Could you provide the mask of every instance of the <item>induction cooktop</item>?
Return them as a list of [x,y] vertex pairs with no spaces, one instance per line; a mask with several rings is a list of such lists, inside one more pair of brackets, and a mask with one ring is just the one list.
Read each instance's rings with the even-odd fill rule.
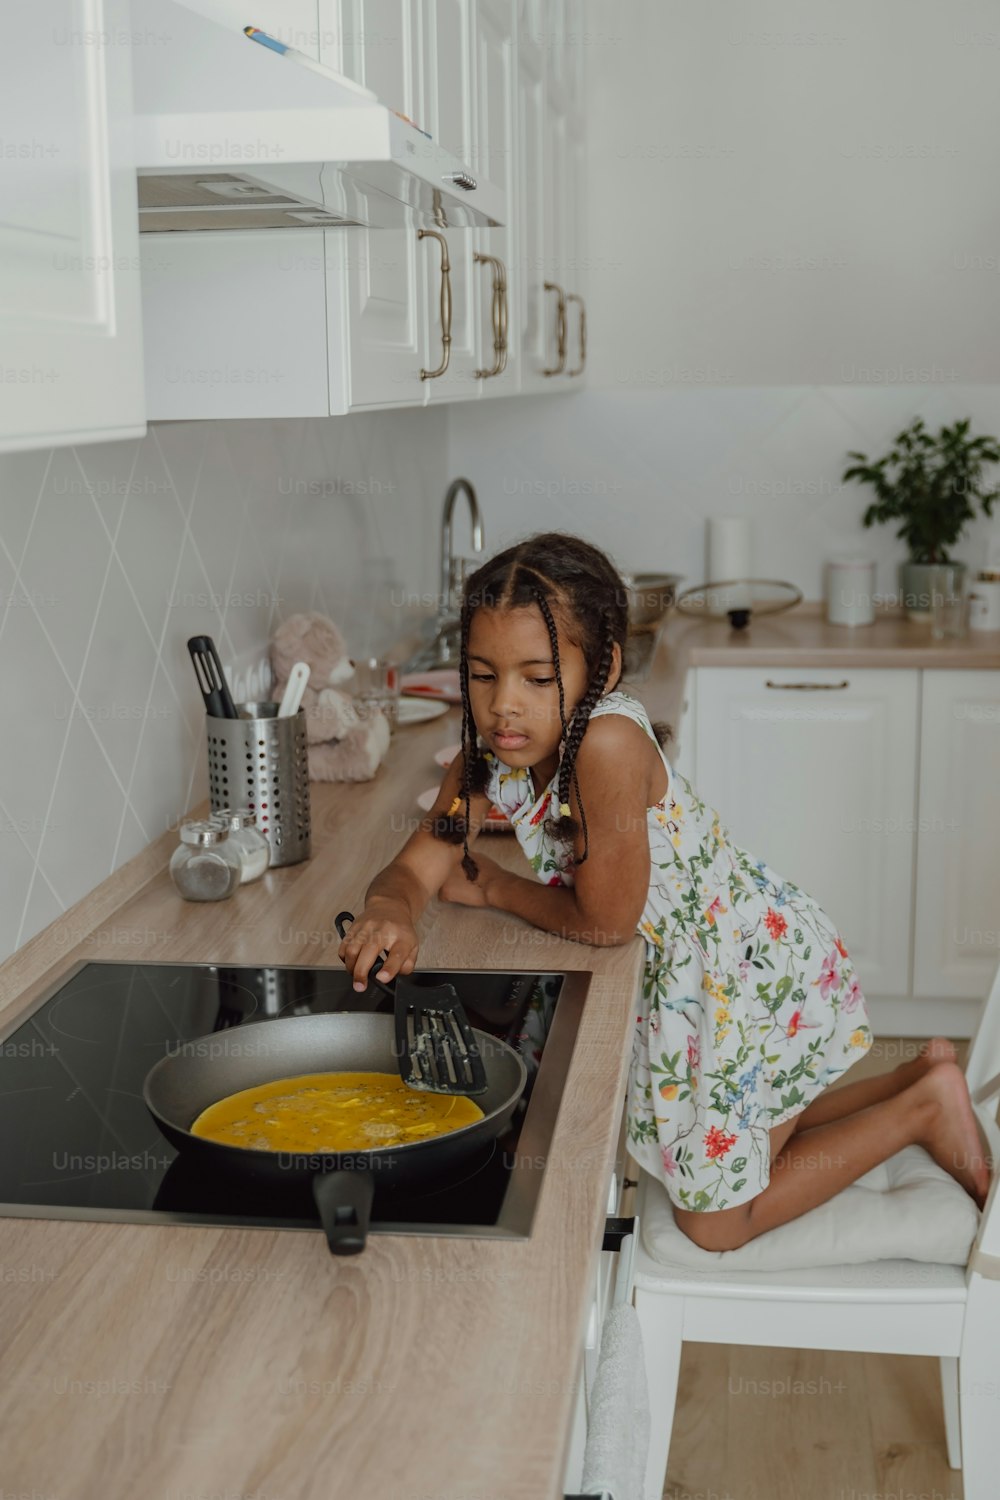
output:
[[[87,961],[70,970],[29,1012],[0,1030],[0,1128],[6,1147],[0,1154],[0,1216],[318,1230],[320,1226],[308,1187],[249,1185],[180,1157],[160,1133],[143,1100],[143,1080],[164,1053],[198,1037],[271,1018],[349,1011],[392,1014],[392,1000],[375,986],[356,993],[347,970],[300,966],[264,967],[212,964]],[[417,970],[415,980],[453,983],[473,1026],[501,1038],[520,1051],[529,1079],[510,1127],[458,1173],[410,1196],[375,1192],[370,1232],[522,1238],[530,1234],[590,976],[588,972]]]

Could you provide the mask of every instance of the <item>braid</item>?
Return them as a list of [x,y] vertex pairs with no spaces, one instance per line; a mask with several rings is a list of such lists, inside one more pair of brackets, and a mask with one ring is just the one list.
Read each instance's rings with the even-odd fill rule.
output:
[[462,866],[469,880],[474,881],[478,874],[478,867],[470,853],[468,845],[468,835],[471,819],[471,793],[486,791],[489,769],[486,759],[479,749],[469,695],[467,650],[469,627],[474,605],[467,599],[463,605],[461,616],[461,649],[459,673],[462,708],[462,745],[463,769],[459,797],[464,804],[464,816],[456,816],[452,813],[437,816],[432,820],[431,829],[433,836],[449,843],[463,845]]
[[[584,840],[584,850],[576,865],[582,864],[589,855],[589,840],[586,817],[578,782],[575,761],[592,711],[601,697],[609,676],[613,657],[614,635],[610,622],[606,622],[601,651],[595,675],[577,706],[569,726],[559,769],[557,795],[560,808],[567,805],[571,782],[577,796]],[[580,829],[580,824],[572,817],[561,813],[548,821],[547,826],[554,836],[573,840]]]
[[557,628],[545,593],[539,588],[535,593],[535,598],[548,631],[558,689],[560,719],[563,736],[565,736],[567,725],[565,714],[565,700],[563,684],[561,676]]

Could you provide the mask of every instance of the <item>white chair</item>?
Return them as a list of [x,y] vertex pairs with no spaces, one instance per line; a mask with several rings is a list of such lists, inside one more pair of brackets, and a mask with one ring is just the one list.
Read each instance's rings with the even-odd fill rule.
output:
[[[997,1205],[997,1171],[966,1264],[940,1264],[912,1259],[869,1260],[849,1265],[803,1267],[793,1270],[728,1270],[706,1251],[704,1267],[666,1265],[640,1244],[636,1259],[633,1301],[641,1323],[653,1425],[646,1472],[646,1500],[661,1500],[666,1474],[682,1347],[684,1341],[939,1356],[949,1467],[963,1470],[965,1500],[995,1500],[1000,1488],[1000,1215]],[[994,1163],[1000,1161],[1000,1134],[995,1117],[1000,1085],[1000,968],[980,1015],[964,1072]],[[653,1191],[667,1199],[662,1186],[644,1173],[639,1210],[647,1230],[650,1210],[642,1205]],[[831,1210],[860,1188],[857,1183],[800,1219]],[[966,1214],[972,1201],[956,1183],[959,1210]],[[938,1172],[921,1147],[907,1147],[907,1152],[920,1154]],[[769,1232],[776,1239],[791,1225]]]

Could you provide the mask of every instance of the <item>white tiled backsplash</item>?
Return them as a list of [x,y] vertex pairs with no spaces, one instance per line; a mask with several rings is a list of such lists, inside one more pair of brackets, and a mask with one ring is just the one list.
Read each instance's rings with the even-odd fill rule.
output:
[[407,599],[437,588],[438,513],[447,482],[444,413],[419,410],[314,421],[153,424],[144,440],[0,456],[0,683],[6,708],[0,779],[0,962],[207,795],[204,710],[185,642],[194,633],[210,633],[232,677],[235,699],[267,691],[266,645],[275,622],[299,610],[320,609],[342,624],[352,654],[379,650],[398,637]]

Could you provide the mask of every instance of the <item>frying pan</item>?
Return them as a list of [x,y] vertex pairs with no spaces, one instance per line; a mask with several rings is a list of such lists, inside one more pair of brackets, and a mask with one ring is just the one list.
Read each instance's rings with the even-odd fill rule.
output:
[[161,1132],[178,1151],[210,1171],[240,1174],[256,1183],[264,1196],[270,1187],[308,1182],[332,1255],[351,1255],[364,1251],[375,1188],[412,1190],[450,1175],[500,1135],[512,1117],[528,1078],[520,1055],[506,1043],[479,1030],[473,1031],[487,1074],[487,1091],[475,1099],[485,1117],[440,1137],[393,1146],[345,1153],[322,1151],[311,1153],[274,1152],[233,1146],[191,1134],[190,1127],[204,1109],[238,1091],[277,1080],[324,1071],[377,1071],[398,1075],[393,1016],[358,1012],[341,1012],[310,1016],[282,1018],[244,1025],[187,1042],[155,1064],[144,1079],[144,1099]]

